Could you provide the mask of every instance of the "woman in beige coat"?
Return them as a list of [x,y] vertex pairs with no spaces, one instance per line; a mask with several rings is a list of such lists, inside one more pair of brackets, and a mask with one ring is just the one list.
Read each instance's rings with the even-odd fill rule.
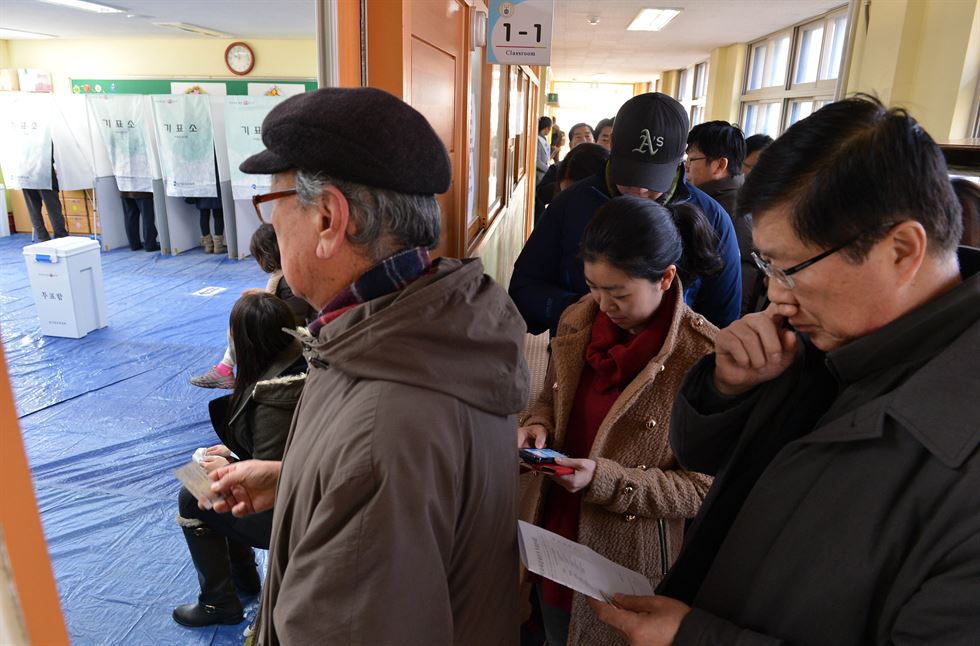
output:
[[[709,487],[710,477],[684,470],[677,463],[667,441],[672,404],[688,368],[712,350],[716,328],[684,304],[681,277],[710,275],[720,269],[711,227],[699,210],[687,205],[666,208],[649,199],[618,196],[596,212],[580,243],[590,294],[565,310],[552,343],[546,387],[521,421],[518,437],[519,447],[551,447],[568,455],[558,463],[574,470],[569,475],[523,475],[521,518],[588,546],[619,564],[643,573],[656,585],[680,551],[684,522],[695,515]],[[623,644],[614,631],[597,620],[583,597],[551,581],[528,578],[523,592],[532,594],[536,620],[530,623],[543,629],[549,646],[568,644]]]

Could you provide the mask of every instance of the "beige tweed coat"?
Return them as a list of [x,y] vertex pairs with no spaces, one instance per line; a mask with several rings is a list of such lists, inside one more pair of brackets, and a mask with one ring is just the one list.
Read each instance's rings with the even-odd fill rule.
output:
[[[669,445],[668,435],[672,405],[686,372],[703,356],[712,351],[716,327],[682,303],[682,289],[677,289],[674,317],[662,349],[620,395],[601,424],[589,456],[597,465],[592,483],[583,492],[578,541],[621,565],[645,574],[655,586],[678,555],[682,543],[684,520],[694,517],[712,481],[709,476],[684,470],[678,465]],[[569,418],[598,306],[589,295],[565,310],[551,344],[551,356],[544,388],[521,420],[521,425],[542,424],[549,432],[548,446],[562,450]],[[597,645],[625,643],[612,629],[598,621],[583,596],[575,593],[568,645]],[[522,476],[520,519],[540,525],[544,493],[553,485],[547,477],[528,472]],[[525,602],[531,587],[525,583],[522,587]]]

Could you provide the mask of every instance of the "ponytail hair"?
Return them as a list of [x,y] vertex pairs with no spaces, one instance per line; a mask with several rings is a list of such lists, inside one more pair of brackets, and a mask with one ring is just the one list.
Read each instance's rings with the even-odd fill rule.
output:
[[682,280],[690,284],[695,277],[710,277],[718,274],[723,269],[723,262],[717,250],[718,236],[711,224],[701,210],[693,204],[687,203],[668,207],[672,214],[673,220],[679,231],[683,244],[683,268],[678,267]]
[[722,262],[716,250],[717,238],[710,224],[698,208],[687,204],[665,207],[650,199],[632,196],[620,196],[611,200],[601,207],[591,219],[584,233],[580,246],[582,259],[587,262],[603,261],[632,277],[645,279],[654,282],[659,281],[669,266],[674,264],[682,281],[689,284],[695,277],[704,277],[716,274],[722,269]]

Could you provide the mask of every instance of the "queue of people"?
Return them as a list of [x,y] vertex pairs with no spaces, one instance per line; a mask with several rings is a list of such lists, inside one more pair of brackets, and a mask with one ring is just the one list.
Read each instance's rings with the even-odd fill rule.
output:
[[[213,415],[222,445],[209,450],[213,511],[198,511],[182,492],[179,516],[200,523],[184,527],[202,586],[198,602],[174,610],[175,620],[198,626],[241,618],[235,586],[254,589],[243,546],[270,547],[255,644],[637,644],[974,644],[980,637],[980,511],[975,493],[980,485],[980,250],[961,246],[964,213],[937,145],[910,115],[863,96],[831,103],[759,147],[730,124],[710,123],[690,130],[685,109],[669,96],[653,92],[626,101],[612,122],[569,131],[574,144],[553,197],[516,263],[509,293],[484,274],[480,259],[430,258],[441,226],[436,196],[451,185],[450,159],[436,134],[418,111],[381,90],[329,88],[290,98],[273,109],[262,126],[265,150],[242,163],[243,172],[273,175],[273,193],[255,198],[257,214],[277,237],[284,281],[316,312],[299,331],[271,293],[248,294],[235,306],[230,325],[238,372],[227,413]],[[578,542],[650,579],[658,595],[596,601],[518,569],[516,519],[520,518]],[[545,390],[528,404],[525,331],[552,335]],[[303,390],[270,429],[258,429],[266,388],[283,380],[293,394],[305,373]],[[519,473],[520,446],[561,450],[557,474]],[[263,333],[236,334],[245,311],[262,306],[269,318]],[[745,262],[752,262],[761,298],[743,301]],[[396,143],[368,125],[380,115],[404,134]],[[203,527],[221,568],[200,562]],[[538,123],[542,152],[554,123]],[[363,163],[351,163],[365,147],[377,153]],[[257,338],[269,345],[242,362]],[[254,448],[271,433],[270,451]]]

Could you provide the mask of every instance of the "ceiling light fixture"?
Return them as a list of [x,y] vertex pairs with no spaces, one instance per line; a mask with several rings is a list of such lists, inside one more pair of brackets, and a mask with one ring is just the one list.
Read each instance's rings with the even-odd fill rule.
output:
[[55,38],[56,36],[48,34],[5,28],[0,28],[0,39],[42,39]]
[[681,9],[661,9],[647,8],[640,11],[627,28],[628,31],[659,31],[680,13]]
[[233,36],[229,34],[185,23],[173,22],[155,22],[154,25],[160,27],[178,30],[202,36],[217,38],[232,38]]
[[597,16],[590,16],[587,20],[588,23],[593,26],[598,25],[600,22],[600,18]]
[[85,0],[40,0],[41,2],[56,5],[98,13],[122,13],[123,10],[113,7]]

